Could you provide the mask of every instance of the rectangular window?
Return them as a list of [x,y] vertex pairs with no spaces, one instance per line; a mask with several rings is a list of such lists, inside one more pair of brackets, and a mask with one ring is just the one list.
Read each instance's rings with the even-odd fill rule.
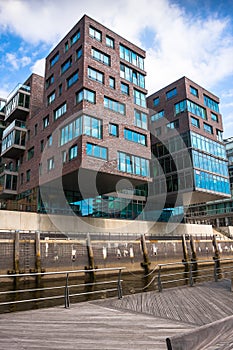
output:
[[198,119],[191,116],[191,124],[196,127],[199,128],[200,128],[199,120]]
[[31,170],[30,169],[26,171],[26,182],[30,182],[31,172]]
[[78,155],[78,147],[79,146],[76,145],[72,146],[69,150],[69,160],[71,160],[77,157]]
[[88,78],[92,79],[93,80],[101,83],[102,85],[104,82],[104,75],[103,73],[96,70],[90,67],[88,67]]
[[72,63],[72,57],[68,57],[70,58],[66,60],[61,66],[61,74],[63,74],[65,72],[71,67]]
[[70,44],[71,46],[75,44],[80,38],[80,30],[78,30],[70,39]]
[[108,66],[110,66],[110,56],[94,48],[92,48],[91,51],[92,58]]
[[44,140],[41,140],[40,143],[40,151],[43,152],[44,148]]
[[161,98],[157,97],[153,99],[153,105],[155,106],[159,105],[160,101],[160,99]]
[[121,63],[120,66],[120,74],[121,78],[125,79],[142,88],[145,88],[145,76],[137,71]]
[[46,80],[46,89],[54,83],[54,75],[52,75],[47,79]]
[[28,161],[34,157],[34,147],[31,147],[28,151],[27,155],[27,159]]
[[166,96],[167,100],[172,98],[177,95],[177,89],[175,88],[171,90],[167,92],[166,91]]
[[55,166],[54,161],[54,157],[51,157],[51,158],[47,160],[47,170],[48,172],[52,170],[52,168],[53,170]]
[[65,44],[65,50],[63,51],[67,52],[69,48],[69,45],[68,40]]
[[123,104],[110,98],[106,97],[104,97],[104,107],[113,111],[119,113],[123,115],[125,115],[126,111],[125,106],[125,104]]
[[164,110],[163,110],[159,111],[159,112],[155,114],[150,117],[151,121],[151,122],[156,121],[164,117]]
[[134,125],[141,128],[146,130],[148,129],[147,122],[147,115],[144,113],[135,109],[134,112]]
[[218,113],[219,113],[219,103],[206,95],[204,95],[204,102],[205,106],[206,106],[211,109]]
[[55,97],[56,97],[55,91],[53,91],[47,98],[47,104],[49,105],[55,101]]
[[90,26],[89,29],[89,33],[90,37],[91,37],[100,42],[102,41],[102,33],[98,30],[93,27]]
[[78,76],[78,71],[74,72],[68,79],[67,77],[67,89],[69,88],[78,81],[79,75]]
[[118,170],[124,172],[133,174],[141,176],[150,176],[149,167],[149,160],[129,154],[121,152],[118,152]]
[[212,126],[206,123],[203,123],[204,129],[207,133],[212,134],[213,134],[213,130]]
[[88,89],[83,89],[79,91],[76,95],[76,102],[79,103],[84,100],[94,104],[97,102],[95,101],[96,97],[95,92],[92,91]]
[[207,118],[206,114],[206,110],[204,108],[189,100],[183,100],[175,104],[175,115],[187,111],[200,117],[206,120]]
[[47,128],[49,125],[49,116],[45,116],[47,117],[43,118],[43,129]]
[[211,112],[211,118],[214,122],[218,122],[218,115],[214,114],[216,113]]
[[138,90],[134,89],[133,94],[134,92],[134,103],[142,107],[146,108],[146,94]]
[[124,94],[129,95],[129,85],[122,82],[121,83],[121,92]]
[[87,143],[86,146],[86,154],[93,157],[98,158],[105,160],[107,160],[107,148],[100,146],[89,143]]
[[109,84],[110,88],[115,89],[115,78],[111,77],[109,77]]
[[35,124],[34,129],[34,134],[36,137],[38,130],[38,124]]
[[80,47],[76,52],[76,58],[77,60],[81,58],[82,54],[82,47]]
[[66,160],[67,154],[65,150],[64,151],[63,150],[61,154],[62,160],[63,165],[65,162],[66,164]]
[[102,125],[101,120],[98,119],[93,117],[88,116],[84,115],[86,116],[83,116],[83,134],[100,139],[102,138]]
[[129,129],[124,129],[124,137],[126,140],[141,144],[142,145],[146,146],[147,142],[147,140],[146,135],[133,131]]
[[110,47],[110,48],[114,49],[114,45],[115,47],[114,43],[114,39],[106,35],[106,46]]
[[66,113],[67,109],[67,105],[66,102],[54,111],[54,120],[56,120]]
[[223,132],[220,130],[216,129],[216,133],[218,141],[222,141],[223,139]]
[[62,93],[62,84],[60,84],[58,88],[58,93],[60,97]]
[[174,129],[180,128],[179,127],[179,120],[178,119],[174,121],[169,123],[166,125],[167,129],[167,131]]
[[50,60],[50,68],[54,66],[55,64],[59,59],[59,52],[57,52]]
[[109,135],[117,137],[119,136],[119,126],[115,124],[109,123]]
[[128,48],[121,44],[120,45],[120,58],[123,59],[128,62],[134,65],[143,70],[144,70],[144,58]]
[[53,137],[52,139],[52,134],[48,136],[47,139],[47,147],[51,147],[52,145]]
[[190,86],[190,93],[197,97],[198,97],[198,90],[192,86]]

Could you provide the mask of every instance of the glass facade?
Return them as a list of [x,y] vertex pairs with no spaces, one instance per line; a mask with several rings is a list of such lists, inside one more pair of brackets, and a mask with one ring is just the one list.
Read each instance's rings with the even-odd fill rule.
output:
[[120,45],[120,58],[121,58],[130,63],[134,65],[143,70],[144,70],[144,61],[143,57],[142,57],[126,47],[121,44]]
[[141,128],[146,130],[148,129],[147,124],[147,115],[144,113],[140,111],[136,110],[134,110],[134,125]]
[[86,154],[93,157],[105,160],[107,160],[108,155],[107,154],[107,148],[97,145],[89,143],[87,143],[86,146]]
[[191,132],[191,146],[196,149],[203,151],[203,149],[206,153],[210,153],[212,155],[226,159],[226,153],[225,146],[215,141],[213,141],[201,135]]
[[219,113],[219,103],[216,101],[205,95],[204,96],[204,104],[211,109],[218,113]]
[[146,146],[147,142],[147,140],[146,135],[127,129],[124,129],[124,138],[127,140]]
[[107,97],[104,97],[104,107],[113,111],[121,114],[124,115],[126,114],[126,109],[124,104]]
[[138,86],[142,88],[145,88],[145,76],[142,74],[131,68],[126,66],[127,65],[121,64],[120,67],[120,74],[121,78],[125,79]]
[[220,176],[215,175],[211,173],[206,173],[208,172],[198,170],[194,170],[195,187],[200,189],[204,189],[208,191],[218,192],[228,194],[230,194],[230,187],[229,183],[228,178],[224,178]]
[[148,177],[150,176],[149,165],[149,160],[129,154],[122,152],[118,152],[118,170],[124,172],[141,176],[145,176]]
[[206,111],[204,108],[189,100],[183,100],[176,104],[175,105],[175,115],[187,111],[196,115],[197,116],[201,117],[201,118],[207,120]]

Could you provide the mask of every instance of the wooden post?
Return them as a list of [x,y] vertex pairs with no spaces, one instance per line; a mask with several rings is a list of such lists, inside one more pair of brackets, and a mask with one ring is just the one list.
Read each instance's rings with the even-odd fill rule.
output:
[[198,270],[197,257],[196,253],[196,249],[195,242],[192,235],[190,235],[190,241],[191,253],[192,271],[194,279],[194,283],[195,281],[196,276],[197,278]]
[[41,258],[40,241],[40,233],[38,230],[35,234],[35,254],[36,252],[35,268],[36,272],[41,272]]
[[[88,262],[89,266],[85,268],[88,270],[96,269],[95,268],[94,259],[94,255],[93,251],[90,236],[88,232],[87,236],[86,243],[88,258]],[[88,273],[89,277],[89,280],[92,282],[94,282],[95,278],[95,273],[93,271]]]
[[148,250],[147,248],[145,236],[143,233],[141,236],[141,244],[143,255],[143,263],[142,261],[141,265],[144,269],[146,275],[147,274],[149,273],[149,267],[151,263],[149,260]]
[[182,261],[184,265],[184,273],[185,283],[188,283],[189,266],[188,261],[188,252],[187,247],[185,234],[183,235],[182,236],[182,243],[183,253],[183,257]]
[[215,263],[215,270],[214,268],[215,274],[214,272],[215,280],[217,283],[218,279],[221,279],[221,273],[220,258],[220,254],[217,243],[216,236],[217,235],[214,235],[212,241],[212,242],[214,249],[214,255],[213,259]]
[[19,239],[20,235],[19,231],[15,231],[14,249],[14,272],[15,274],[19,274]]

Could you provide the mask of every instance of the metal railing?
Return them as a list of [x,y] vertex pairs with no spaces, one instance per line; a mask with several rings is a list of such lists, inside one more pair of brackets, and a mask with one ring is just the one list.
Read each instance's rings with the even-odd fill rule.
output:
[[[229,276],[231,279],[233,275],[233,258],[226,258],[224,259],[200,260],[195,261],[179,262],[163,264],[159,264],[158,267],[157,283],[159,292],[162,292],[164,285],[179,284],[184,284],[188,285],[192,287],[198,281],[205,280],[213,280],[216,282],[220,279]],[[165,273],[162,271],[165,270]]]
[[[122,271],[126,267],[118,267],[116,268],[107,268],[93,269],[73,270],[67,271],[47,272],[35,273],[13,274],[9,275],[9,274],[0,275],[0,279],[12,278],[17,279],[28,277],[40,278],[44,276],[59,276],[59,275],[64,277],[64,284],[60,286],[56,286],[40,288],[31,288],[3,291],[0,292],[0,297],[3,296],[17,295],[23,293],[43,292],[47,291],[64,290],[64,294],[46,296],[44,297],[32,298],[19,300],[7,301],[0,302],[0,306],[23,303],[43,301],[57,299],[64,299],[64,304],[65,308],[70,308],[70,298],[76,296],[83,296],[93,294],[98,294],[103,293],[112,292],[116,291],[119,299],[121,299],[123,295],[122,288],[122,284],[123,280],[121,278]],[[75,277],[83,273],[88,274],[90,278],[90,283],[80,283],[70,284],[70,280],[71,276]],[[96,281],[96,275],[100,273],[112,273],[116,272],[118,270],[117,279],[113,280]],[[101,287],[104,289],[99,289],[90,291],[78,292],[74,292],[75,288],[82,287],[94,287],[96,286]],[[103,288],[105,286],[110,285],[115,285],[110,288]]]

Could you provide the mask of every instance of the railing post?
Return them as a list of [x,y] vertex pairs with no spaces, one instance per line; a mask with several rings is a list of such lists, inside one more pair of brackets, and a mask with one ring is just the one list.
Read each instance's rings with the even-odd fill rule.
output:
[[193,275],[192,262],[190,262],[189,277],[189,283],[192,288],[193,285]]
[[67,273],[66,278],[65,292],[64,294],[65,304],[65,308],[69,308],[70,306],[69,291],[69,273]]
[[123,297],[122,293],[122,289],[121,276],[121,269],[119,269],[118,278],[118,283],[117,287],[118,291],[118,299],[122,299],[122,295]]
[[162,292],[162,288],[161,273],[161,266],[159,266],[158,275],[158,288],[159,292]]
[[215,282],[218,282],[218,277],[219,267],[219,263],[218,259],[215,259],[214,257],[214,278]]

